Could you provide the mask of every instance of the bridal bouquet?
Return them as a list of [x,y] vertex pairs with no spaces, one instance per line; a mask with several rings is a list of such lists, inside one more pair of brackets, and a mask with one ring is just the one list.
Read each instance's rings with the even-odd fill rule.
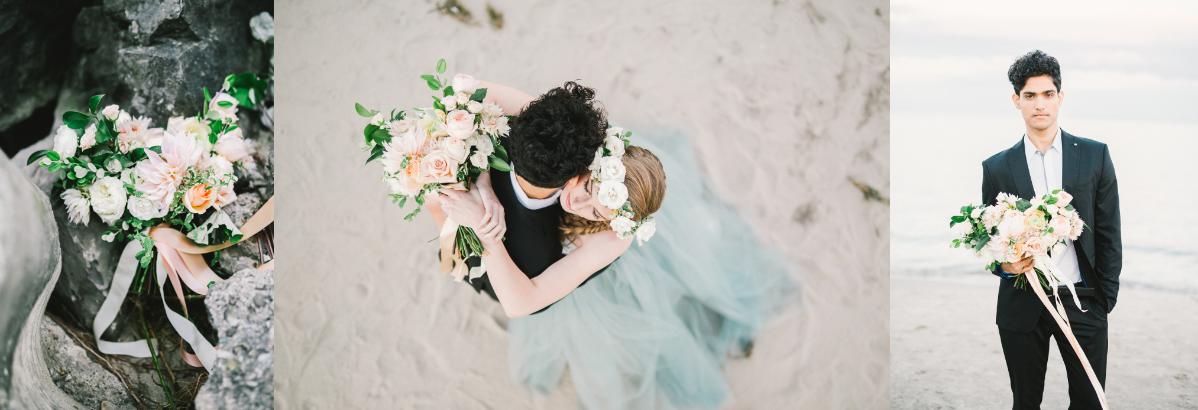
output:
[[[34,152],[27,161],[58,175],[57,186],[70,223],[87,224],[94,216],[108,226],[100,239],[125,243],[106,297],[93,321],[93,330],[99,352],[151,358],[161,380],[165,380],[148,334],[144,340],[118,342],[101,339],[115,319],[131,287],[140,295],[148,277],[155,277],[164,312],[178,335],[196,352],[180,351],[185,361],[192,366],[210,368],[216,357],[215,349],[190,320],[183,286],[197,294],[206,295],[211,284],[223,279],[212,271],[203,255],[232,246],[246,235],[251,236],[266,225],[274,212],[271,200],[240,229],[220,208],[236,200],[234,170],[249,157],[249,148],[238,125],[238,108],[257,108],[269,83],[252,73],[229,75],[220,91],[212,95],[204,88],[204,102],[196,116],[170,117],[165,128],[153,127],[150,118],[132,115],[117,105],[100,106],[104,95],[91,96],[86,112],[67,111],[53,137],[53,149]],[[167,306],[165,287],[168,277],[184,314],[180,315]]]
[[[1057,189],[1042,197],[1025,200],[1006,193],[1000,193],[997,197],[997,203],[989,206],[967,205],[961,208],[961,213],[951,218],[950,227],[963,223],[968,223],[968,231],[951,242],[954,248],[965,246],[973,250],[975,254],[991,261],[987,269],[994,270],[1000,263],[1014,263],[1029,255],[1035,258],[1037,276],[1042,287],[1048,289],[1062,284],[1055,270],[1056,263],[1050,258],[1060,258],[1065,251],[1066,241],[1077,240],[1084,228],[1083,221],[1071,205],[1072,196],[1063,190]],[[1025,275],[1019,275],[1016,279],[1015,287],[1026,288],[1028,280]]]
[[205,89],[205,104],[196,116],[170,118],[165,129],[152,127],[150,119],[128,113],[115,104],[100,108],[103,95],[91,96],[87,112],[66,111],[53,139],[53,149],[34,152],[28,161],[59,175],[58,183],[70,223],[87,224],[93,213],[109,226],[101,238],[108,242],[131,240],[142,242],[143,250],[137,256],[141,268],[147,267],[153,259],[149,228],[164,223],[188,233],[187,237],[199,244],[236,242],[242,235],[220,208],[236,199],[234,167],[250,154],[237,123],[237,107],[253,108],[260,97],[265,82],[252,73],[228,76],[221,90],[213,96]]
[[[499,139],[507,136],[510,130],[507,118],[498,105],[483,102],[487,92],[487,88],[479,88],[479,82],[469,75],[457,74],[447,83],[439,76],[445,72],[446,64],[444,59],[438,61],[435,73],[420,76],[434,93],[432,107],[393,110],[387,115],[358,104],[354,105],[358,115],[370,119],[363,131],[366,149],[370,152],[367,163],[378,159],[382,161],[385,181],[389,184],[392,198],[402,209],[410,199],[417,204],[404,218],[410,221],[420,210],[426,195],[444,189],[468,190],[481,174],[493,168],[503,171],[510,170],[507,154]],[[453,241],[453,254],[462,260],[482,254],[483,248],[477,234],[469,227],[457,226]]]

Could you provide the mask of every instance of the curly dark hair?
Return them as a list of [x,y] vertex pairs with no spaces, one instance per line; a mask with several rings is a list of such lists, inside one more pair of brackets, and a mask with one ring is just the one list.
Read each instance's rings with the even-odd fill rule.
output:
[[1023,88],[1029,78],[1045,75],[1050,76],[1058,92],[1061,90],[1061,79],[1060,66],[1056,58],[1049,55],[1040,50],[1034,50],[1022,56],[1011,65],[1008,71],[1008,77],[1014,89],[1015,93],[1019,93]]
[[521,114],[513,119],[509,136],[509,156],[516,168],[517,174],[535,186],[547,188],[562,187],[569,179],[585,172],[593,160],[596,149],[603,144],[607,126],[606,114],[594,104],[595,91],[572,81],[550,90],[529,104]]

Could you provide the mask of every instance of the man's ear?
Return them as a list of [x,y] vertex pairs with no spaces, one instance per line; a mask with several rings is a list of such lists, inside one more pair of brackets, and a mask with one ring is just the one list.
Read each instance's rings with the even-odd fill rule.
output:
[[1018,100],[1019,102],[1019,97],[1018,93],[1013,93],[1011,96],[1011,100],[1013,104],[1013,105],[1017,110],[1019,109]]

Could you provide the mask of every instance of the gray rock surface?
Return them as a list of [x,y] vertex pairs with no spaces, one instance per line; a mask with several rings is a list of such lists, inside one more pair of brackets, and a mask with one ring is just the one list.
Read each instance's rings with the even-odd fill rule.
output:
[[6,157],[0,155],[0,250],[0,317],[0,408],[61,409],[79,408],[78,404],[56,387],[50,377],[43,356],[40,330],[43,313],[61,268],[61,257],[56,227],[48,198],[39,192]]
[[65,392],[86,408],[133,409],[135,405],[126,388],[119,378],[89,357],[87,351],[73,340],[60,325],[47,317],[43,316],[41,337],[47,366],[52,379]]
[[0,95],[5,96],[0,101],[0,130],[4,130],[31,114],[35,108],[51,103],[57,94],[62,77],[68,67],[64,62],[70,58],[71,28],[70,19],[64,19],[59,13],[63,8],[70,9],[70,2],[45,2],[14,0],[0,0],[0,51],[0,77],[5,79],[0,85]]
[[229,408],[252,409],[273,409],[273,330],[274,308],[273,294],[274,286],[273,270],[246,269],[238,272],[229,279],[213,286],[205,302],[209,310],[212,323],[219,333],[218,358],[205,384],[195,399],[196,409],[222,409]]

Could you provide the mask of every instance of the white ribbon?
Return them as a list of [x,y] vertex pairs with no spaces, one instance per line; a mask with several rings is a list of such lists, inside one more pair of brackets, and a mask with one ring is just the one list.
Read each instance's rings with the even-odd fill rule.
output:
[[[143,250],[141,243],[135,240],[128,243],[121,255],[108,293],[93,322],[93,329],[98,349],[104,354],[115,354],[136,357],[150,357],[152,342],[145,339],[129,342],[116,342],[103,340],[101,337],[104,332],[114,321],[133,281],[138,263],[135,255]],[[161,290],[167,278],[166,270],[163,264],[163,258],[159,257],[156,263],[156,277],[162,305],[173,328],[192,349],[200,360],[206,370],[210,370],[216,358],[216,348],[205,339],[194,324],[168,307],[165,301],[165,292]]]
[[[1108,408],[1104,390],[1079,343],[1073,333],[1057,289],[1061,284],[1056,267],[1064,253],[1064,246],[1060,244],[1052,250],[1055,256],[1050,257],[1044,254],[1034,255],[1035,266],[1041,271],[1035,269],[1025,274],[1030,274],[1029,283],[1037,297],[1048,311],[1062,332],[1078,358],[1098,398],[1103,410]],[[1039,282],[1039,275],[1043,275],[1052,286],[1055,305],[1050,302]],[[1064,284],[1069,290],[1080,311],[1085,312],[1081,307],[1074,284],[1070,282]]]

